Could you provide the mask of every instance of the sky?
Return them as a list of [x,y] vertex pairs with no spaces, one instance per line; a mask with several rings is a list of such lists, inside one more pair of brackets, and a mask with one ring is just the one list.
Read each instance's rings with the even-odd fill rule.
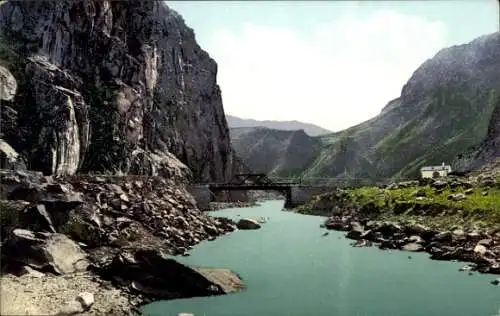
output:
[[410,1],[399,1],[174,1],[166,1],[168,5],[182,15],[187,25],[194,30],[197,42],[218,64],[217,81],[221,88],[225,113],[241,117],[262,120],[295,120],[315,124],[333,131],[339,131],[376,116],[389,101],[398,97],[403,86],[417,68],[443,48],[466,43],[476,38],[499,30],[499,9],[497,0],[428,0]]

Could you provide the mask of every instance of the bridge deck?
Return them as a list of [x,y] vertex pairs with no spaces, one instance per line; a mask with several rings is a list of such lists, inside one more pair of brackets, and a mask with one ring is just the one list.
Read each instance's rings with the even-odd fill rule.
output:
[[268,184],[209,184],[210,189],[217,190],[273,190],[281,190],[290,188],[299,185],[296,183],[270,183]]

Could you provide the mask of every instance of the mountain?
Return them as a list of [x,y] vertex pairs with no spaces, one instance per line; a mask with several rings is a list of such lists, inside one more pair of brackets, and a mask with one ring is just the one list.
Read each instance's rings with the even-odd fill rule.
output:
[[104,172],[115,174],[161,174],[169,177],[175,174],[191,173],[195,180],[204,181],[229,179],[234,167],[229,131],[224,114],[220,89],[216,82],[217,64],[196,42],[193,30],[186,26],[182,18],[162,1],[8,1],[0,4],[0,42],[1,78],[16,78],[17,95],[2,95],[1,114],[1,138],[4,166],[8,150],[10,159],[14,156],[28,168],[50,174],[70,175],[75,173]]
[[[315,137],[309,143],[309,148],[302,147],[303,152],[314,152],[315,159],[302,170],[294,170],[294,174],[307,178],[330,177],[335,180],[358,179],[381,180],[389,178],[404,178],[417,176],[421,166],[438,164],[442,162],[451,163],[454,169],[472,170],[490,162],[499,155],[500,61],[500,32],[477,38],[469,43],[443,49],[419,67],[404,86],[399,97],[389,102],[376,117],[342,131]],[[250,138],[244,142],[246,147],[252,147],[251,138],[259,143],[258,148],[273,147],[262,143],[266,140],[250,134]],[[246,162],[251,158],[242,152],[242,157]],[[287,157],[280,157],[285,160],[279,164],[287,166]],[[255,162],[257,153],[252,153],[251,157]],[[240,146],[235,145],[236,151],[241,150]]]
[[316,139],[306,134],[304,130],[290,131],[277,130],[264,127],[241,127],[239,128],[231,128],[231,141],[234,149],[238,156],[242,157],[245,163],[253,172],[264,173],[272,175],[292,175],[298,171],[301,171],[314,161],[316,153]]
[[305,123],[297,121],[278,121],[266,120],[260,121],[252,119],[247,119],[236,117],[237,116],[226,115],[226,118],[229,128],[252,127],[264,127],[277,130],[291,131],[304,130],[305,133],[311,136],[316,136],[330,133],[332,132],[328,130],[313,124]]

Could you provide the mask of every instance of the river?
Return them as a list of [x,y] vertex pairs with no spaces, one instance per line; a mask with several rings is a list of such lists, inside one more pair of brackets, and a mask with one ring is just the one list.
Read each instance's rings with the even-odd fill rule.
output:
[[177,316],[180,312],[192,313],[196,316],[310,316],[316,315],[341,316],[432,316],[485,316],[498,315],[500,307],[500,288],[489,283],[496,276],[475,274],[471,276],[457,270],[465,264],[430,260],[427,254],[396,251],[382,251],[375,248],[356,248],[349,245],[351,241],[343,237],[343,233],[332,231],[326,236],[321,236],[326,230],[318,227],[324,221],[324,217],[301,215],[282,211],[283,201],[268,201],[257,207],[221,210],[210,215],[228,217],[236,220],[242,217],[270,217],[260,230],[238,231],[213,241],[205,241],[193,248],[191,256],[175,258],[180,262],[194,266],[230,268],[243,278],[247,287],[246,291],[229,295],[154,302],[144,307],[142,312],[150,316]]

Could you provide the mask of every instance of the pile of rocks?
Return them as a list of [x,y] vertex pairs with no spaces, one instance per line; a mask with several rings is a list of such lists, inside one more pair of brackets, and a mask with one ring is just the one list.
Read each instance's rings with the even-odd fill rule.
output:
[[381,249],[397,249],[409,251],[425,251],[431,254],[431,259],[440,260],[456,260],[475,263],[474,269],[480,272],[500,274],[500,229],[487,231],[465,231],[461,229],[456,229],[452,231],[441,231],[418,224],[412,223],[397,223],[385,221],[375,221],[360,217],[354,212],[347,211],[327,219],[324,225],[327,229],[347,231],[346,237],[355,240],[353,246],[377,246]]
[[0,170],[0,201],[2,221],[2,273],[24,274],[27,267],[53,275],[68,275],[89,271],[103,280],[109,280],[127,292],[133,294],[137,304],[156,299],[224,294],[224,289],[197,271],[169,259],[168,255],[185,254],[195,244],[205,239],[213,239],[236,229],[235,223],[228,219],[210,217],[197,209],[195,202],[184,186],[164,178],[132,176],[125,177],[79,176],[55,178],[33,172]]

